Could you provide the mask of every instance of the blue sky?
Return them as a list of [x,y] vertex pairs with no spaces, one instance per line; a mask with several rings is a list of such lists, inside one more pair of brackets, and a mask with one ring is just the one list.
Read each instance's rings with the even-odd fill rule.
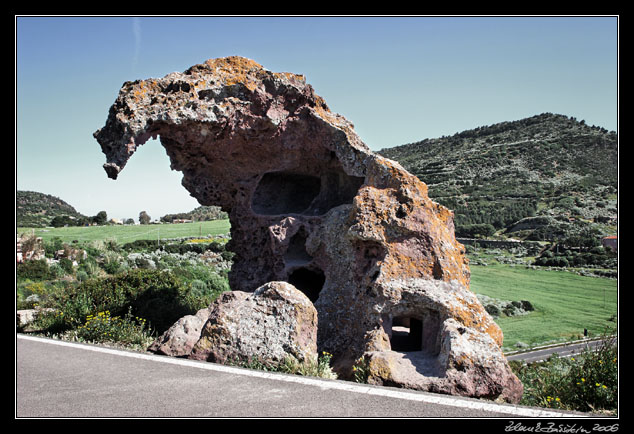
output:
[[564,114],[610,130],[618,130],[618,19],[611,16],[527,17],[227,17],[87,16],[55,17],[17,16],[15,20],[16,126],[16,189],[37,191],[59,197],[87,216],[105,210],[109,217],[137,219],[143,209],[153,218],[194,209],[198,204],[181,185],[181,173],[170,170],[169,160],[157,139],[148,142],[138,150],[116,181],[108,179],[102,167],[106,160],[92,134],[104,125],[109,109],[124,81],[164,76],[212,58],[239,55],[253,59],[271,71],[301,73],[333,110],[352,121],[361,139],[373,150],[451,134],[475,127],[524,118],[545,112]]

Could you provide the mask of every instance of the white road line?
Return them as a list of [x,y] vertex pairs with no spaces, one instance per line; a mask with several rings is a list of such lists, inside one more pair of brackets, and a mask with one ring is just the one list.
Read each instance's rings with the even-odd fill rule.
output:
[[342,390],[357,393],[395,398],[477,410],[508,414],[519,417],[551,418],[562,417],[586,417],[582,414],[550,411],[546,409],[527,407],[519,407],[507,404],[500,404],[484,401],[461,399],[443,395],[428,394],[423,392],[396,389],[392,390],[337,380],[328,380],[289,374],[273,373],[192,360],[129,351],[52,339],[17,334],[18,339],[30,340],[54,345],[65,346],[85,350],[157,362],[240,375],[270,379],[320,387],[325,390],[330,389]]

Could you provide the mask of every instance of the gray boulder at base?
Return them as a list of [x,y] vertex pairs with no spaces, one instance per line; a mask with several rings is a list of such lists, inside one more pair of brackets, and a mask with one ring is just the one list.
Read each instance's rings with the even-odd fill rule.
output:
[[209,317],[210,308],[200,309],[195,315],[187,315],[180,319],[158,338],[152,344],[148,349],[149,351],[165,355],[179,357],[188,356],[196,343],[200,337],[202,328]]
[[300,361],[315,361],[317,357],[317,312],[312,303],[304,294],[289,283],[273,281],[262,286],[252,293],[237,291],[223,293],[209,308],[209,317],[201,331],[200,338],[192,348],[189,358],[220,363],[247,361],[257,361],[263,363],[281,363],[286,357],[291,356]]

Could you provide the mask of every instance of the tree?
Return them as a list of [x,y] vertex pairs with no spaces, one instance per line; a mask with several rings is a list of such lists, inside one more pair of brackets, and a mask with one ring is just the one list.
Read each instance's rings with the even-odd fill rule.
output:
[[495,233],[495,229],[493,225],[486,223],[475,223],[477,224],[464,225],[456,229],[456,231],[460,236],[464,236],[474,238],[481,237],[485,238],[491,236]]
[[54,227],[62,227],[67,225],[70,226],[74,225],[74,221],[68,216],[64,215],[63,216],[59,215],[61,216],[56,216],[51,220],[50,225]]
[[92,221],[97,224],[99,225],[103,225],[106,224],[107,220],[107,215],[106,211],[100,211],[97,215],[92,218]]
[[139,223],[142,224],[149,224],[151,220],[151,217],[145,212],[147,211],[141,211],[141,212],[139,215]]

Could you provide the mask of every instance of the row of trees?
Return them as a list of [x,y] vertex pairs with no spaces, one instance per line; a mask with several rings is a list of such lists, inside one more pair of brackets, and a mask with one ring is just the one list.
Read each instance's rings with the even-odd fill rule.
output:
[[[54,217],[49,224],[54,227],[75,226],[87,226],[95,224],[98,225],[104,225],[108,223],[108,219],[106,211],[100,211],[97,215],[90,217],[80,217],[78,218],[65,215]],[[139,224],[148,224],[151,222],[151,218],[146,211],[142,211],[139,215]],[[134,220],[132,218],[124,219],[124,224],[134,224]]]
[[99,225],[103,225],[107,223],[107,213],[104,211],[100,211],[97,215],[90,217],[84,216],[75,218],[65,215],[57,216],[52,219],[50,225],[54,227],[75,226],[85,226],[95,224]]
[[[161,217],[161,221],[170,223],[175,219],[189,219],[197,221],[203,221],[224,219],[228,218],[228,214],[216,206],[201,206],[188,213],[170,214]],[[107,213],[102,211],[93,217],[88,217],[78,218],[65,215],[53,218],[50,225],[56,227],[71,226],[83,226],[95,224],[100,225],[104,225],[108,223]],[[139,224],[150,224],[152,220],[151,216],[145,211],[141,211],[138,218]],[[134,224],[132,217],[124,220],[124,224]]]

